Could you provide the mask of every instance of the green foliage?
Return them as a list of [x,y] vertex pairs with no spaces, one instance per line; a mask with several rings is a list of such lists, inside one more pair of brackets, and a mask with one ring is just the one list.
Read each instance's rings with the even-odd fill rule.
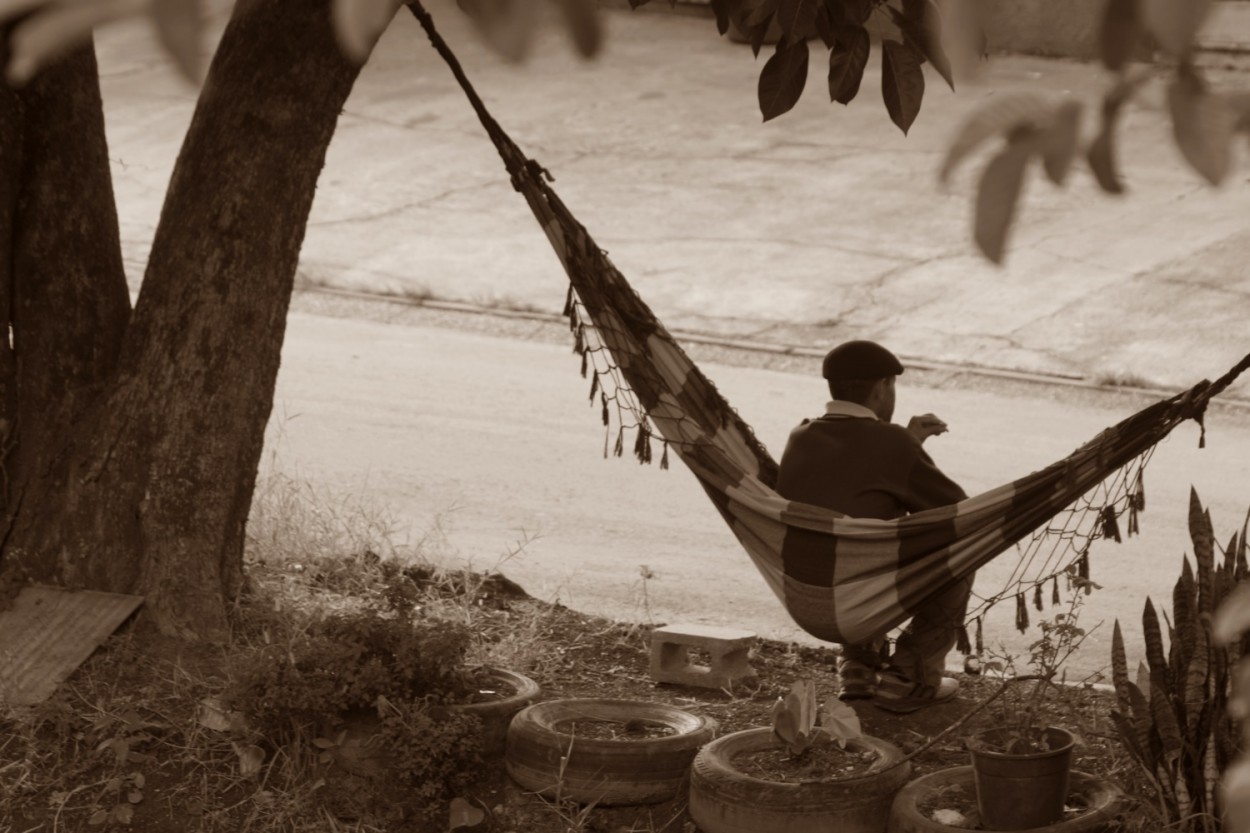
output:
[[273,740],[286,740],[302,727],[332,723],[347,712],[374,708],[380,696],[392,702],[446,703],[461,700],[469,691],[470,677],[463,664],[471,636],[467,627],[450,622],[413,620],[404,617],[386,618],[372,611],[335,615],[315,623],[306,633],[294,636],[289,644],[272,644],[244,654],[234,661],[233,683],[226,697]]
[[380,739],[388,754],[388,761],[392,768],[391,775],[419,805],[429,806],[467,788],[472,782],[481,764],[481,720],[474,715],[437,708],[432,709],[420,703],[408,702],[391,709],[383,718]]
[[1222,642],[1212,636],[1212,614],[1247,576],[1245,530],[1234,536],[1218,561],[1211,517],[1203,508],[1196,492],[1191,490],[1189,522],[1196,572],[1186,558],[1173,592],[1172,619],[1166,621],[1167,647],[1155,605],[1148,598],[1142,615],[1146,657],[1134,680],[1130,679],[1122,634],[1117,620],[1112,641],[1112,674],[1119,708],[1111,713],[1124,748],[1140,766],[1156,792],[1161,819],[1176,831],[1192,831],[1217,829],[1222,815],[1215,789],[1221,775],[1238,752],[1239,744],[1228,704],[1233,673],[1247,645],[1241,637]]
[[[791,110],[802,95],[807,79],[810,40],[818,36],[829,51],[828,83],[831,101],[847,104],[856,96],[872,49],[866,24],[874,13],[879,16],[882,27],[893,36],[882,40],[883,83],[882,97],[892,121],[906,134],[919,111],[924,92],[923,64],[929,62],[954,89],[951,64],[940,38],[941,22],[937,4],[930,0],[888,0],[710,0],[722,36],[733,27],[740,31],[757,57],[765,43],[775,41],[775,50],[761,71],[758,86],[759,107],[766,122]],[[642,5],[648,0],[630,0],[632,8]]]
[[829,697],[822,710],[818,705],[814,685],[811,681],[795,681],[786,697],[778,699],[772,711],[772,727],[774,735],[785,743],[791,756],[799,759],[814,743],[832,740],[844,748],[847,741],[861,736],[862,732],[859,720],[853,709],[835,697]]
[[[1015,658],[1010,656],[998,656],[985,664],[984,670],[1002,675],[1004,683],[997,702],[995,726],[992,731],[969,739],[969,744],[1008,754],[1019,754],[1050,749],[1047,727],[1051,724],[1050,713],[1045,707],[1048,697],[1065,695],[1063,664],[1080,648],[1088,632],[1078,624],[1083,602],[1083,593],[1070,593],[1068,611],[1037,622],[1040,635],[1029,647],[1028,666],[1032,673],[1021,675],[1016,673]],[[1070,589],[1094,589],[1097,585],[1072,570],[1068,574]]]

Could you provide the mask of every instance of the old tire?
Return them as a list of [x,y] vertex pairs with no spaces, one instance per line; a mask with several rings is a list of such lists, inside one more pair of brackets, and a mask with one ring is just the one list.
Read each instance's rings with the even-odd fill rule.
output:
[[[714,737],[716,722],[671,706],[639,701],[600,699],[566,699],[534,704],[517,713],[508,729],[505,761],[508,774],[521,786],[546,796],[565,798],[584,804],[615,805],[656,803],[673,798],[684,783],[691,763],[698,749]],[[561,729],[571,721],[588,719],[624,723],[635,720],[661,724],[675,731],[668,736],[634,740],[582,738]]]
[[840,781],[795,784],[769,781],[748,776],[733,766],[734,755],[771,747],[779,743],[769,728],[756,728],[729,734],[710,743],[697,754],[691,772],[689,814],[703,833],[756,833],[778,829],[793,833],[884,833],[894,796],[910,776],[910,763],[899,764],[903,754],[896,746],[878,738],[866,737],[850,742],[850,746],[877,751],[878,760],[866,775]]
[[[1022,830],[1015,833],[1101,833],[1112,829],[1125,810],[1127,802],[1121,790],[1112,783],[1083,772],[1072,770],[1070,776],[1069,798],[1078,796],[1087,809],[1083,813],[1049,825]],[[973,774],[971,765],[942,770],[920,777],[902,789],[895,798],[890,819],[890,833],[968,833],[968,828],[946,825],[935,821],[921,811],[920,807],[929,796],[956,786],[966,786],[970,791],[973,787]]]
[[503,669],[485,668],[484,672],[497,687],[510,689],[514,693],[502,699],[452,706],[454,710],[477,716],[482,722],[482,754],[485,760],[493,760],[504,754],[508,727],[511,721],[518,712],[533,702],[540,695],[540,687],[534,680],[521,674]]

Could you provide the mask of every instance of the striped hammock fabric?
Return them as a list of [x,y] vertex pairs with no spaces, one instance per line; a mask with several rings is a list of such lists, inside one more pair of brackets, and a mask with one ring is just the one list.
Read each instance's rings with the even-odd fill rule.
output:
[[[616,453],[624,451],[626,428],[634,429],[634,454],[649,463],[653,438],[664,445],[664,465],[670,448],[693,473],[796,624],[818,639],[852,644],[880,636],[912,616],[918,604],[1008,550],[1097,485],[1151,449],[1185,418],[1201,421],[1208,400],[1228,386],[1250,363],[1250,354],[1215,383],[1202,382],[1183,394],[1154,404],[1106,430],[1062,460],[1025,477],[952,505],[889,521],[853,518],[819,507],[786,500],[774,490],[777,466],[746,424],[684,352],[549,185],[547,172],[524,156],[486,110],[425,12],[415,3],[409,6],[457,77],[571,281],[567,312],[585,374],[593,368],[591,397],[600,399],[605,426],[610,426],[610,405],[618,411]],[[1109,526],[1122,511],[1135,512],[1142,498],[1139,492],[1104,508]],[[1140,490],[1140,478],[1131,478],[1129,488]]]

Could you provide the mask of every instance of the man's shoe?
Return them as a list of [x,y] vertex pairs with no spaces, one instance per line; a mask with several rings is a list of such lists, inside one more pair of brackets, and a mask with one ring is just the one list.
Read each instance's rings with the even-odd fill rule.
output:
[[914,684],[902,677],[890,674],[883,674],[878,685],[873,704],[883,710],[899,714],[908,714],[929,706],[949,701],[954,697],[960,685],[955,678],[943,677],[937,687],[924,684]]
[[872,699],[876,693],[878,677],[876,671],[861,663],[850,661],[843,661],[839,666],[839,671],[841,686],[838,699],[845,701]]

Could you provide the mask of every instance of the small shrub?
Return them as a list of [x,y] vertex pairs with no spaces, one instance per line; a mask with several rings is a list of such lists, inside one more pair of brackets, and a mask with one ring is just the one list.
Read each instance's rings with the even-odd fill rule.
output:
[[481,721],[475,716],[409,702],[392,709],[383,719],[381,738],[393,767],[393,777],[419,805],[429,806],[466,789],[472,782],[481,763]]
[[270,644],[244,654],[234,662],[233,681],[226,698],[274,742],[288,742],[301,727],[334,725],[346,712],[374,709],[380,696],[394,703],[417,702],[425,704],[453,702],[463,699],[470,690],[471,676],[463,665],[470,638],[469,628],[454,623],[383,617],[369,610],[331,616],[313,624],[305,634],[293,636],[290,644]]

